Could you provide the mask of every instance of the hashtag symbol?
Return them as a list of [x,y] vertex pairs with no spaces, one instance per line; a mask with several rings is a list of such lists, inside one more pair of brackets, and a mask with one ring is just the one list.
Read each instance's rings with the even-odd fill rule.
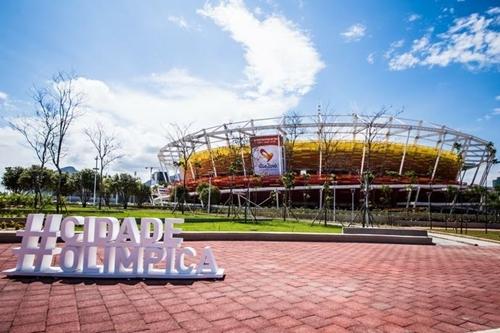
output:
[[13,249],[17,257],[17,262],[16,271],[27,272],[46,272],[51,270],[53,256],[60,253],[61,249],[56,246],[57,239],[60,235],[60,226],[62,215],[48,215],[44,226],[44,214],[29,214],[24,230],[16,232],[16,235],[22,237],[21,247]]

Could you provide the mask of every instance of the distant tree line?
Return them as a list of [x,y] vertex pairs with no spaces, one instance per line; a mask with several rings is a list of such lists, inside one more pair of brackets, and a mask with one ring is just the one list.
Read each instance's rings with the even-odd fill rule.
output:
[[[67,173],[63,172],[60,176],[57,171],[46,168],[42,169],[36,165],[26,168],[19,166],[6,168],[2,177],[2,185],[9,191],[14,194],[12,202],[20,202],[21,194],[25,195],[29,193],[31,199],[30,206],[41,209],[55,199],[54,201],[64,205],[64,197],[75,196],[79,197],[82,207],[87,207],[87,204],[93,200],[94,184],[95,182],[96,196],[96,205],[100,202],[109,207],[111,204],[111,199],[113,195],[118,195],[118,200],[125,210],[127,208],[131,198],[133,195],[137,205],[141,207],[145,203],[150,201],[150,187],[137,178],[127,173],[122,173],[111,176],[104,176],[101,178],[100,174],[91,169],[86,169],[73,173]],[[26,199],[23,199],[21,204],[26,205]],[[58,193],[62,198],[57,199]]]

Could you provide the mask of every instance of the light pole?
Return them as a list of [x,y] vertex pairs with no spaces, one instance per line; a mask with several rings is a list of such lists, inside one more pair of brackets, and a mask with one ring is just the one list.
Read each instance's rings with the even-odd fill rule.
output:
[[93,204],[95,208],[96,202],[96,185],[97,181],[98,163],[98,156],[95,157],[96,164],[94,170],[94,181],[93,198]]
[[150,172],[150,178],[149,178],[151,186],[152,184],[152,173],[153,169],[157,168],[152,166],[151,166],[147,166],[145,167],[146,171],[148,168]]

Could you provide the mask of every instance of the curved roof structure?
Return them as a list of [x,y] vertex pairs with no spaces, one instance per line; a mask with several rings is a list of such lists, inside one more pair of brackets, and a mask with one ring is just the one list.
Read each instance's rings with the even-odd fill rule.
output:
[[[495,150],[491,142],[446,126],[433,123],[385,115],[366,115],[352,114],[348,115],[326,114],[320,113],[316,115],[296,116],[286,116],[273,118],[257,119],[223,124],[194,132],[168,143],[160,149],[158,156],[161,166],[168,170],[176,169],[177,164],[182,158],[182,149],[188,147],[196,151],[206,151],[210,152],[220,147],[228,147],[235,144],[246,145],[251,136],[272,135],[280,134],[286,139],[295,138],[302,141],[313,140],[319,141],[323,136],[329,136],[339,141],[374,142],[387,142],[400,144],[403,148],[401,154],[401,165],[404,165],[407,147],[414,146],[425,146],[437,150],[437,154],[434,169],[436,169],[442,152],[455,152],[461,156],[463,174],[468,170],[475,168],[473,183],[477,180],[480,185],[484,185],[490,168],[495,158]],[[215,164],[213,169],[216,175]]]

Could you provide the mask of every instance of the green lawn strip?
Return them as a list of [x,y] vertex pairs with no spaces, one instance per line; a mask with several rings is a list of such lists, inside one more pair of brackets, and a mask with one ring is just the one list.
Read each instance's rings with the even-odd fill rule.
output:
[[[119,210],[115,208],[110,209],[104,208],[100,211],[92,207],[83,208],[78,206],[68,206],[68,210],[62,214],[64,215],[93,216],[109,216],[121,219],[128,217],[133,217],[139,219],[144,217],[161,218],[182,218],[186,221],[180,228],[186,231],[230,231],[253,232],[301,232],[324,233],[341,233],[343,229],[339,226],[325,226],[321,224],[310,225],[310,222],[296,221],[283,221],[279,219],[266,219],[254,221],[250,219],[245,223],[242,218],[235,221],[228,221],[227,215],[223,214],[218,215],[214,214],[196,213],[186,212],[184,215],[179,212],[173,213],[169,210],[150,208],[143,209],[137,208],[130,208],[126,210]],[[54,213],[52,210],[45,213]],[[76,229],[81,230],[81,226]]]
[[484,239],[488,240],[492,240],[500,242],[500,230],[488,230],[488,233],[485,233],[484,228],[483,230],[475,229],[468,229],[466,234],[465,228],[463,228],[463,234],[460,234],[460,228],[459,230],[458,228],[456,233],[454,229],[449,228],[448,230],[440,228],[438,229],[433,229],[433,231],[437,231],[448,234],[456,236],[470,236]]
[[228,231],[251,232],[300,232],[323,233],[341,233],[343,229],[339,226],[332,226],[314,225],[312,227],[309,223],[299,222],[286,222],[279,220],[273,220],[271,221],[266,221],[253,223],[249,222],[221,222],[199,223],[191,223],[187,222],[182,225],[182,229],[186,231]]
[[[186,222],[178,227],[184,231],[194,231],[225,232],[280,232],[317,233],[341,233],[343,229],[339,226],[331,226],[315,225],[311,226],[309,223],[299,222],[285,222],[278,220],[274,220],[270,221],[260,222],[255,223],[247,222],[207,222],[203,223],[195,222]],[[84,227],[77,226],[75,230],[82,231]]]

